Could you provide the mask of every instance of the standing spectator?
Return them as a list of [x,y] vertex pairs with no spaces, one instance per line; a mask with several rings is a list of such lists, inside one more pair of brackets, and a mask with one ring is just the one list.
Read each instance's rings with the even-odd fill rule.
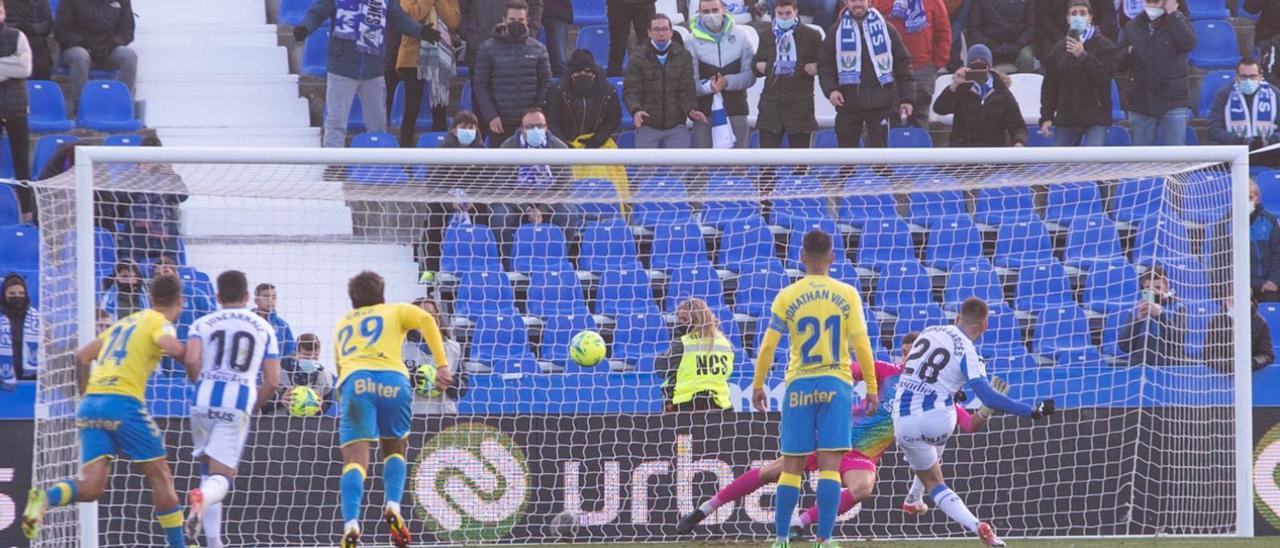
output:
[[[1067,36],[1070,30],[1069,12],[1075,4],[1075,0],[1042,0],[1037,7],[1037,24],[1035,46],[1036,57],[1043,63],[1045,58],[1057,43]],[[1117,25],[1114,0],[1089,0],[1090,24],[1094,26],[1097,32],[1107,37],[1114,45],[1117,34]],[[1127,0],[1135,2],[1140,6],[1141,0]]]
[[[504,24],[508,0],[458,0],[461,4],[464,37],[466,45],[465,57],[467,66],[474,70],[476,54],[480,45],[494,36],[496,26]],[[525,0],[529,10],[529,27],[530,35],[536,38],[541,30],[543,7],[543,0]]]
[[1244,11],[1259,15],[1254,27],[1254,45],[1269,44],[1280,32],[1280,1],[1274,0],[1243,0]]
[[[656,14],[655,4],[656,0],[606,0],[607,19],[610,41],[607,75],[611,77],[623,76],[624,72],[623,64],[626,53],[633,43],[630,38],[633,29],[636,43],[642,41],[648,31],[648,38],[652,39],[652,19]],[[669,35],[665,40],[672,40]]]
[[[399,0],[401,6],[409,18],[425,26],[430,26],[438,30],[441,36],[437,42],[423,42],[415,38],[400,36],[393,43],[399,44],[399,48],[388,48],[388,58],[393,60],[387,76],[387,108],[389,113],[396,86],[402,82],[404,88],[404,111],[398,138],[401,147],[410,148],[415,146],[416,122],[420,112],[424,92],[428,94],[432,118],[431,131],[444,131],[447,123],[447,109],[450,97],[450,84],[456,72],[454,51],[461,39],[457,33],[461,22],[461,15],[456,0]],[[388,36],[394,34],[388,28]]]
[[49,80],[52,60],[49,44],[49,38],[53,31],[53,20],[49,0],[5,0],[3,3],[7,16],[5,24],[16,28],[24,34],[29,42],[32,59],[32,69],[30,77],[37,80]]
[[[700,0],[700,12],[691,25],[693,40],[687,45],[693,58],[694,78],[697,83],[698,109],[708,121],[694,121],[692,143],[693,148],[747,148],[749,139],[747,91],[755,82],[752,66],[754,53],[748,34],[755,31],[749,28],[737,26],[732,15],[725,12],[722,0]],[[713,139],[711,119],[717,103],[721,103],[734,139],[731,145],[725,138]]]
[[759,131],[761,148],[779,148],[783,137],[787,138],[790,148],[808,148],[811,144],[812,133],[818,129],[815,113],[814,96],[814,82],[822,46],[822,35],[816,30],[800,23],[796,0],[776,0],[772,30],[760,32],[760,48],[755,57],[755,73],[766,79],[758,106],[757,127]]
[[[1222,301],[1223,311],[1210,319],[1207,329],[1204,351],[1204,357],[1207,365],[1227,374],[1234,374],[1235,343],[1232,330],[1234,323],[1232,315],[1233,300],[1230,295]],[[1276,357],[1271,338],[1270,327],[1258,312],[1257,301],[1252,301],[1250,313],[1250,354],[1251,370],[1256,371],[1276,362]]]
[[1036,65],[1033,44],[1036,27],[1037,0],[972,0],[965,30],[969,45],[982,44],[992,49],[995,68],[1002,72],[1034,72]]
[[522,0],[510,0],[507,5],[505,23],[495,28],[495,36],[480,45],[473,74],[473,90],[476,105],[493,142],[502,143],[509,139],[520,125],[522,114],[529,109],[543,105],[550,82],[550,67],[547,49],[530,33],[528,5]]
[[812,18],[812,23],[824,29],[830,28],[838,20],[837,13],[840,8],[840,0],[799,0],[798,8],[801,14],[810,15]]
[[[1256,181],[1251,179],[1249,196],[1252,206],[1250,217],[1250,255],[1251,286],[1254,299],[1263,302],[1280,301],[1280,220],[1271,212],[1265,210],[1262,205],[1260,189]],[[1224,223],[1222,226],[1229,230],[1229,225]]]
[[479,122],[475,114],[466,110],[459,110],[454,115],[452,125],[439,148],[485,148],[484,140],[479,137]]
[[6,276],[0,284],[0,353],[0,389],[12,390],[14,386],[14,380],[36,380],[38,368],[38,353],[40,338],[40,314],[30,299],[25,281],[20,275],[12,273]]
[[[458,390],[465,385],[465,380],[458,375],[462,368],[462,347],[451,335],[448,324],[444,322],[438,306],[433,300],[422,298],[414,300],[414,304],[432,316],[439,327],[449,372],[454,381],[449,387],[442,391],[437,388],[432,389],[429,396],[415,390],[413,401],[413,414],[457,414],[457,399],[462,395]],[[420,332],[412,331],[406,335],[402,348],[404,364],[412,377],[414,388],[435,385],[434,378],[435,370],[434,359]],[[429,379],[419,379],[419,365],[428,364],[427,372],[433,377]]]
[[897,117],[904,120],[913,114],[911,94],[914,89],[910,56],[900,35],[877,10],[869,7],[869,0],[845,0],[846,9],[837,23],[828,30],[819,64],[819,77],[822,90],[836,110],[835,128],[839,147],[857,148],[865,130],[867,147],[885,147],[891,118]]
[[0,122],[9,138],[15,176],[19,180],[31,180],[31,174],[29,161],[28,94],[26,82],[32,71],[32,52],[26,35],[14,27],[6,25],[6,4],[0,0]]
[[1271,84],[1264,80],[1259,63],[1252,58],[1245,58],[1237,64],[1235,84],[1218,90],[1208,116],[1208,136],[1211,143],[1225,145],[1248,145],[1251,151],[1268,146],[1276,141],[1276,123],[1277,91]]
[[687,119],[706,122],[707,118],[696,108],[696,95],[692,57],[680,42],[673,41],[672,22],[665,14],[656,14],[650,19],[648,33],[649,41],[633,51],[624,82],[624,102],[631,111],[636,129],[636,148],[663,148],[682,149],[690,147],[690,135],[685,125]]
[[286,411],[290,408],[292,389],[299,386],[310,387],[317,395],[323,410],[327,410],[334,401],[332,395],[335,376],[320,360],[320,345],[318,337],[312,333],[304,333],[298,338],[296,355],[281,358],[281,376],[279,392],[279,408]]
[[1111,84],[1119,54],[1114,44],[1093,25],[1089,0],[1072,0],[1066,17],[1070,29],[1067,35],[1054,44],[1044,59],[1044,79],[1041,89],[1041,108],[1040,133],[1047,134],[1054,129],[1054,146],[1104,146],[1107,129],[1112,121]]
[[605,145],[618,130],[621,120],[621,109],[615,88],[606,78],[604,70],[596,64],[591,51],[579,49],[573,52],[569,60],[567,77],[551,87],[547,98],[546,115],[552,134],[575,148],[598,149]]
[[545,5],[541,20],[543,28],[546,33],[546,43],[548,51],[551,69],[551,73],[554,78],[564,78],[566,67],[566,54],[569,50],[569,37],[570,29],[573,25],[574,14],[572,0],[544,0]]
[[732,409],[731,394],[728,379],[733,372],[735,355],[732,344],[721,331],[719,321],[706,302],[698,298],[690,298],[680,303],[676,312],[675,338],[666,354],[659,357],[654,366],[656,372],[664,377],[663,389],[668,411],[719,411]]
[[1183,363],[1185,354],[1186,326],[1186,306],[1178,300],[1170,290],[1168,281],[1160,265],[1153,265],[1139,277],[1141,289],[1141,300],[1133,311],[1126,314],[1118,342],[1120,349],[1128,355],[1129,365],[1178,365]]
[[950,139],[950,147],[982,147],[1025,146],[1027,134],[1020,109],[1010,89],[1008,76],[992,69],[992,53],[985,45],[977,44],[968,49],[968,66],[957,70],[950,85],[941,92],[933,108],[940,115],[955,114]]
[[281,356],[293,356],[297,351],[297,343],[289,324],[277,313],[278,295],[276,287],[269,283],[259,283],[255,289],[255,307],[253,311],[269,323],[275,331],[280,345]]
[[912,120],[917,127],[929,128],[929,110],[939,69],[946,67],[951,54],[952,40],[952,30],[947,10],[942,0],[873,0],[872,5],[882,14],[886,14],[889,22],[903,39],[904,44],[910,55],[914,81],[913,110]]
[[150,308],[148,292],[137,264],[131,260],[125,259],[116,264],[112,275],[103,280],[103,291],[99,299],[99,305],[101,309],[113,317],[112,321],[129,316],[136,312]]
[[135,89],[137,66],[137,55],[129,46],[134,39],[135,22],[130,0],[64,0],[59,3],[56,13],[54,25],[55,37],[61,49],[60,62],[69,68],[71,92],[68,98],[68,111],[74,112],[91,67],[118,70],[118,80],[122,81],[132,93]]
[[1155,145],[1162,140],[1164,145],[1185,145],[1185,129],[1191,115],[1188,85],[1188,53],[1196,47],[1197,39],[1188,18],[1178,11],[1178,0],[1145,0],[1143,13],[1128,22],[1119,45],[1121,53],[1118,69],[1129,73],[1125,102],[1130,119],[1133,144],[1139,146]]
[[386,99],[387,93],[382,61],[388,48],[398,48],[400,43],[386,44],[388,24],[407,37],[418,37],[427,42],[438,43],[442,35],[434,26],[417,24],[405,14],[398,1],[384,1],[385,13],[362,15],[369,3],[382,3],[384,0],[343,0],[341,10],[337,4],[338,0],[317,0],[307,13],[302,22],[291,31],[296,42],[303,43],[311,32],[328,19],[330,28],[330,40],[328,44],[323,147],[342,148],[346,143],[346,131],[353,102],[356,96],[360,97],[366,129],[371,132],[385,132],[387,124]]

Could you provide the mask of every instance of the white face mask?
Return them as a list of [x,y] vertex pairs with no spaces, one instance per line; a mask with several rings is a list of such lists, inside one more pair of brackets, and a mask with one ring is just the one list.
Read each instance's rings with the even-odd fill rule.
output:
[[533,127],[525,130],[525,139],[526,143],[533,147],[542,147],[546,142],[546,129],[544,128]]
[[1149,19],[1153,21],[1165,14],[1165,9],[1160,7],[1144,7],[1144,11],[1148,16]]
[[700,15],[700,18],[709,29],[718,30],[723,27],[724,19],[724,15],[721,13],[716,13],[712,14],[706,14]]

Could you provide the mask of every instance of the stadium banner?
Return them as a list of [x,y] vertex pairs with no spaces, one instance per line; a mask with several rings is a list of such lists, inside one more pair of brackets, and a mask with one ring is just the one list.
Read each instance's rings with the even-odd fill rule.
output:
[[1253,468],[1255,520],[1255,533],[1259,536],[1280,535],[1280,407],[1258,407],[1253,410],[1255,447],[1253,459]]
[[0,547],[28,547],[28,541],[22,534],[18,517],[25,505],[32,474],[32,449],[34,442],[34,421],[12,421],[0,420],[0,430],[3,434],[0,446]]

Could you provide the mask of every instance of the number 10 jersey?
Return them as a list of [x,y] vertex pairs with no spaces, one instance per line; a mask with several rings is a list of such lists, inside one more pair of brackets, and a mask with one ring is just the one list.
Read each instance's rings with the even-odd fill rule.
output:
[[976,350],[972,340],[954,325],[928,327],[922,331],[911,347],[903,370],[901,374],[892,408],[895,417],[916,415],[938,409],[950,409],[952,405],[952,395],[961,389],[971,380],[986,377],[985,363]]
[[199,408],[234,410],[249,414],[255,401],[263,361],[267,359],[279,359],[279,346],[274,329],[267,321],[246,308],[225,308],[199,318],[190,328],[189,339],[200,341],[202,366],[197,381],[194,407]]

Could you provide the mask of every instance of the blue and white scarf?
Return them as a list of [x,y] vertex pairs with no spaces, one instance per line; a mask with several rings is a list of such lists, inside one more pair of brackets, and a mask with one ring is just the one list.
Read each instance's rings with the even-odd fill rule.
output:
[[1083,44],[1087,43],[1096,33],[1096,27],[1093,25],[1088,25],[1082,32],[1079,39],[1080,43]]
[[357,52],[368,54],[381,55],[383,51],[387,10],[386,0],[337,0],[332,37],[336,38],[356,41]]
[[788,76],[795,73],[797,58],[795,35],[795,26],[785,30],[780,29],[775,19],[773,27],[773,32],[775,36],[775,49],[776,53],[773,72],[774,76]]
[[710,122],[711,120],[712,148],[733,148],[736,138],[733,131],[724,108],[721,92],[713,95]]
[[928,20],[923,0],[895,0],[893,4],[890,16],[903,21],[907,33],[913,34],[924,30],[928,24]]
[[1134,19],[1144,12],[1144,0],[1115,0],[1114,6],[1117,11],[1122,10],[1129,19]]
[[994,76],[989,76],[985,82],[972,82],[971,90],[980,97],[981,101],[983,102],[994,92]]
[[1276,91],[1268,84],[1264,82],[1253,96],[1252,111],[1245,104],[1246,98],[1237,85],[1233,87],[1230,93],[1225,111],[1225,121],[1227,129],[1234,135],[1248,139],[1259,137],[1270,138],[1274,133],[1276,128],[1275,123],[1277,100]]
[[843,13],[838,30],[837,53],[839,85],[860,85],[862,77],[862,49],[864,42],[869,47],[875,75],[881,85],[888,85],[894,81],[892,71],[893,63],[888,26],[883,16],[876,9],[867,9],[866,17],[861,21],[856,21],[848,10]]

